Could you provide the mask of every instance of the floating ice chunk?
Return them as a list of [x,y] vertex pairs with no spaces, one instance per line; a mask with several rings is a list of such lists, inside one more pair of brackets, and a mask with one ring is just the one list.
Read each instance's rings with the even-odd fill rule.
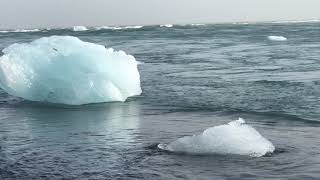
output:
[[320,19],[310,19],[308,20],[299,20],[285,21],[274,21],[270,23],[273,23],[279,24],[286,23],[307,23],[320,22]]
[[212,127],[197,135],[183,137],[175,141],[168,144],[159,144],[158,148],[174,152],[186,153],[193,154],[232,154],[247,155],[257,157],[263,156],[267,153],[274,152],[275,148],[271,142],[266,139],[258,132],[252,127],[246,124],[243,119],[239,118],[239,120],[233,121],[227,124],[218,126]]
[[76,37],[66,36],[52,36],[38,39],[30,43],[14,44],[8,47],[3,50],[4,55],[0,59],[0,87],[10,94],[16,96],[33,101],[37,101],[75,105],[114,101],[125,101],[127,97],[141,94],[140,81],[140,76],[137,68],[138,64],[134,57],[122,51],[115,51],[111,48],[107,50],[104,46],[82,41]]
[[18,29],[16,30],[12,31],[14,32],[38,32],[41,30],[39,29]]
[[114,30],[129,29],[139,29],[144,27],[139,25],[138,25],[136,26],[104,26],[94,28],[97,30],[109,29]]
[[111,29],[114,27],[106,26],[99,26],[101,27],[96,27],[93,29],[98,30]]
[[247,22],[235,22],[231,24],[235,25],[249,25],[251,23]]
[[189,24],[192,26],[205,26],[207,24],[201,24],[197,23],[199,24]]
[[16,29],[14,30],[4,30],[0,31],[2,33],[9,33],[10,32],[19,33],[24,32],[22,33],[29,32],[38,32],[42,30],[38,29]]
[[165,27],[170,28],[174,26],[171,24],[163,24],[165,25],[160,25],[160,27]]
[[73,29],[73,31],[86,31],[89,29],[87,27],[83,26],[74,26]]
[[139,29],[144,27],[139,25],[138,25],[136,26],[127,26],[121,28],[123,29]]
[[268,36],[268,39],[272,41],[285,41],[288,39],[286,37],[282,36]]
[[138,61],[137,60],[137,64],[140,65],[144,64],[144,62]]

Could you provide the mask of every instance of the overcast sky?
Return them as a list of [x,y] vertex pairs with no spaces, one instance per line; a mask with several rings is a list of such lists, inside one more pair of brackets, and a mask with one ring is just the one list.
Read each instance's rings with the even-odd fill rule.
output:
[[56,27],[67,27],[77,25],[93,26],[108,25],[134,25],[176,23],[204,23],[227,22],[250,21],[294,20],[311,19],[320,19],[320,0],[0,0],[0,29],[15,28]]

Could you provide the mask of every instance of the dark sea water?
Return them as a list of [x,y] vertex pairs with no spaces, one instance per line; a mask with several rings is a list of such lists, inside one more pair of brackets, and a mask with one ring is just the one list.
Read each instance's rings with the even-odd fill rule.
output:
[[[92,30],[77,32],[66,29],[56,29],[33,32],[0,32],[0,50],[13,43],[29,42],[44,36],[59,35],[70,35],[78,37],[83,40],[104,45],[134,55],[138,61],[143,62],[139,67],[143,92],[141,96],[133,97],[122,103],[118,102],[78,106],[51,105],[31,102],[12,97],[0,89],[0,179],[298,179],[320,179],[320,23],[265,23],[260,24],[223,24],[199,26],[174,26],[170,28],[155,26],[148,26],[138,29],[117,29]],[[210,127],[227,123],[242,117],[277,147],[274,153],[261,157],[254,157],[235,155],[193,155],[169,153],[158,149],[157,144],[171,142],[181,137],[198,133]],[[280,42],[267,40],[269,35],[284,36],[289,40]]]

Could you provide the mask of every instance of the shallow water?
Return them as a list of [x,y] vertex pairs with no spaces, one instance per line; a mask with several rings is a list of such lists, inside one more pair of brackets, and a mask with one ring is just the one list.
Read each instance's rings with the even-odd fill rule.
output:
[[[100,44],[130,53],[139,61],[144,63],[139,66],[143,92],[141,96],[128,99],[126,103],[110,103],[79,106],[67,106],[43,104],[25,101],[8,95],[0,89],[0,179],[64,179],[223,179],[320,179],[320,143],[319,139],[320,113],[320,23],[291,23],[289,24],[260,24],[236,25],[176,26],[169,28],[154,26],[149,26],[138,29],[116,29],[92,30],[77,32],[68,29],[33,32],[18,32],[0,33],[0,50],[13,43],[29,42],[40,37],[54,35],[69,35],[76,36],[83,40]],[[272,154],[258,158],[235,155],[207,155],[197,156],[164,152],[157,149],[157,144],[171,142],[181,137],[198,133],[209,127],[226,123],[239,118],[243,118],[274,144],[276,151]],[[287,37],[288,41],[276,42],[267,40],[270,35]]]

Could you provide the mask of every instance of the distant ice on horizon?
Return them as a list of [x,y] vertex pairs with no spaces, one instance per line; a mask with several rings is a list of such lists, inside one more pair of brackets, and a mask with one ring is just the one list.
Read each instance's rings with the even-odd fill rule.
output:
[[89,29],[87,27],[83,26],[74,26],[73,29],[73,31],[86,31]]
[[169,28],[173,27],[173,24],[162,24],[164,25],[160,25],[160,27],[164,27]]
[[116,30],[129,29],[139,29],[145,27],[140,25],[136,25],[134,26],[105,26],[95,27],[96,30],[108,29],[112,30]]

